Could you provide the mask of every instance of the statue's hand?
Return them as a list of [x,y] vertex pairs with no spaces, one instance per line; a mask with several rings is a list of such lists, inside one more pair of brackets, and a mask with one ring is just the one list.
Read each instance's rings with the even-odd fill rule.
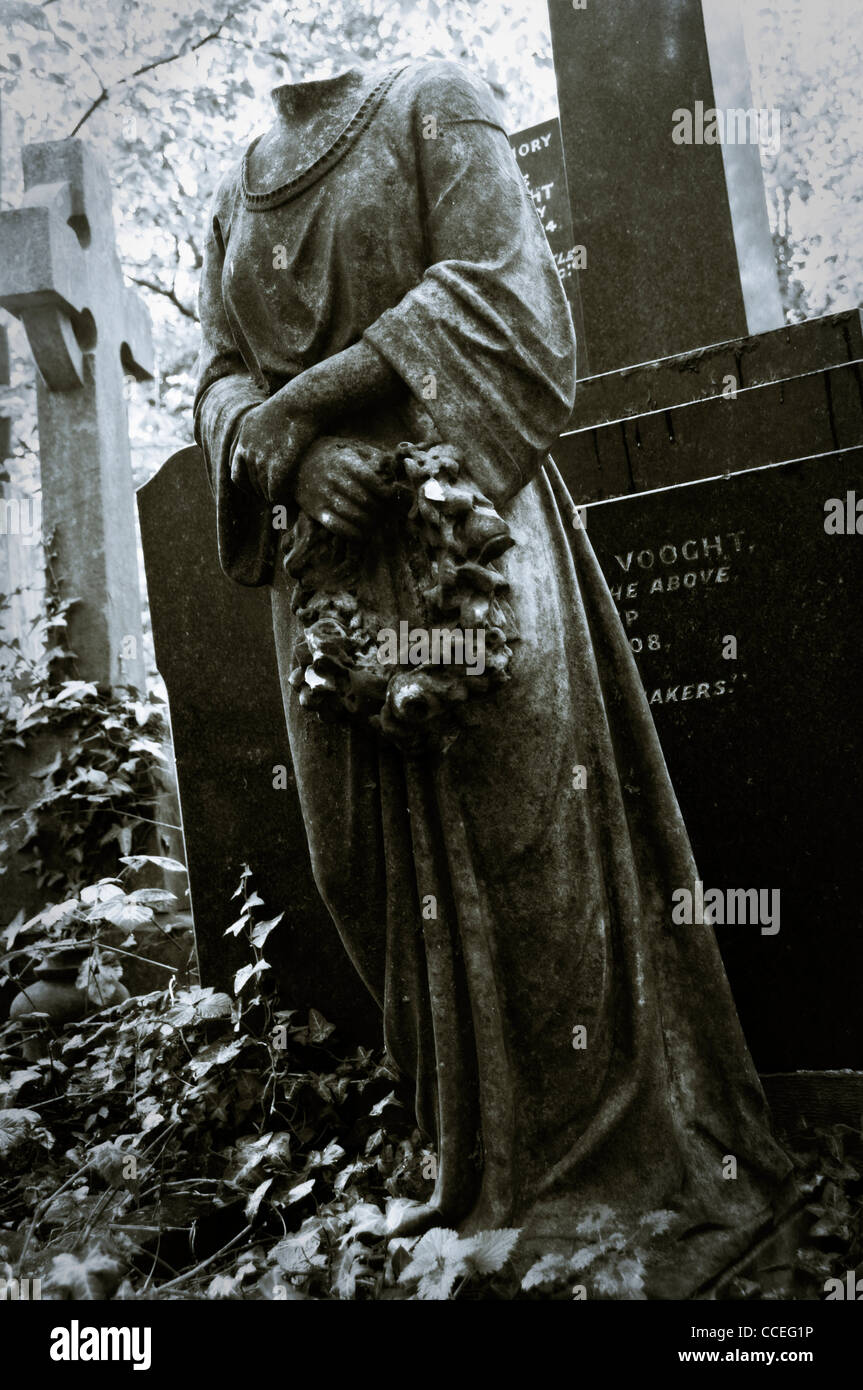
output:
[[381,457],[380,451],[365,443],[336,437],[324,437],[317,440],[304,454],[297,469],[294,485],[294,499],[303,510],[331,531],[357,539],[373,525],[380,503],[391,493],[391,485],[382,477],[377,465]]
[[288,502],[293,494],[293,483],[298,461],[320,433],[318,422],[309,414],[289,414],[277,395],[246,412],[241,422],[231,461],[231,478],[235,485],[271,503]]

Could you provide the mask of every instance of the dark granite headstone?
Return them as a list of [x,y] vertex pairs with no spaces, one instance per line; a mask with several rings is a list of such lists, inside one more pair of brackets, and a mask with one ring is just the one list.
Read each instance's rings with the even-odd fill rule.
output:
[[780,931],[763,936],[757,927],[720,927],[720,943],[748,1041],[761,1071],[863,1067],[856,983],[863,971],[856,866],[863,823],[855,805],[856,766],[863,751],[854,712],[863,680],[856,597],[863,574],[858,538],[826,534],[824,502],[852,491],[863,497],[863,340],[857,314],[783,327],[757,144],[672,141],[676,115],[752,107],[739,10],[736,0],[626,0],[575,7],[567,0],[548,0],[575,239],[588,251],[580,287],[593,377],[579,382],[572,429],[554,453],[578,504],[620,498],[587,508],[587,528],[631,642],[706,887],[780,890]]
[[[861,742],[858,713],[863,677],[859,607],[863,578],[860,535],[825,531],[826,500],[863,496],[863,339],[859,313],[847,313],[585,382],[575,418],[598,422],[563,438],[554,454],[578,502],[712,476],[714,480],[588,506],[586,525],[632,646],[706,887],[779,889],[780,931],[769,936],[750,926],[718,927],[719,940],[747,1039],[762,1072],[863,1067],[858,981],[863,973],[859,880]],[[721,395],[729,374],[748,383],[735,397]]]
[[859,876],[861,835],[859,702],[863,676],[860,611],[863,565],[860,537],[826,535],[824,501],[854,491],[863,499],[863,448],[783,465],[781,475],[760,471],[590,510],[589,533],[624,620],[694,847],[704,887],[780,889],[781,926],[774,936],[743,925],[717,931],[750,1049],[762,1070],[863,1066],[860,983],[863,972]]
[[510,143],[547,235],[570,306],[576,333],[579,375],[585,376],[589,372],[578,273],[579,248],[575,245],[559,121],[554,118],[511,135]]
[[[586,247],[587,259],[580,286],[591,371],[602,372],[781,325],[782,319],[757,143],[697,143],[696,103],[703,114],[717,104],[750,107],[737,8],[732,0],[708,7],[709,35],[701,0],[596,0],[579,9],[568,0],[548,0],[564,150],[575,240]],[[693,115],[693,144],[674,143],[675,113],[685,109]]]
[[[137,494],[157,665],[167,685],[200,972],[203,983],[229,989],[235,971],[249,959],[244,942],[223,932],[239,914],[234,894],[244,862],[253,869],[253,884],[266,906],[266,916],[285,911],[284,920],[267,940],[266,956],[278,978],[284,1006],[314,1006],[352,1035],[374,1042],[380,1035],[380,1017],[351,964],[313,882],[288,747],[272,631],[269,589],[245,589],[226,578],[219,569],[213,500],[200,450],[190,447],[174,455]],[[287,787],[278,771],[287,769]]]

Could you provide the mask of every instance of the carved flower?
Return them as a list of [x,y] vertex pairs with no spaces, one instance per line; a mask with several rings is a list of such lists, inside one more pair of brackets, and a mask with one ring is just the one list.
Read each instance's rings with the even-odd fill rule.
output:
[[[516,542],[491,502],[461,476],[462,457],[450,446],[403,443],[390,455],[379,453],[377,467],[391,487],[385,507],[394,526],[407,535],[409,562],[425,611],[421,620],[429,630],[438,627],[482,629],[484,636],[484,672],[468,675],[462,666],[427,666],[396,669],[379,661],[376,636],[382,627],[398,627],[398,619],[386,620],[365,608],[358,595],[363,568],[363,547],[334,536],[301,512],[283,564],[296,583],[292,606],[304,627],[295,652],[296,665],[289,678],[303,708],[315,711],[321,717],[363,719],[404,750],[417,750],[438,737],[448,747],[457,708],[507,679],[512,652],[508,642],[516,639],[506,595],[510,585],[491,564]],[[333,440],[333,448],[345,449],[345,440]],[[329,447],[324,439],[315,447]]]

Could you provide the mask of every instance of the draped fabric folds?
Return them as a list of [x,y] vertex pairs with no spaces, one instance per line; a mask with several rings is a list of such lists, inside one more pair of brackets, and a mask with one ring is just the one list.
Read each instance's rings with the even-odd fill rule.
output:
[[[437,1204],[467,1229],[520,1224],[540,1244],[573,1237],[586,1212],[601,1205],[629,1229],[660,1208],[672,1215],[674,1248],[698,1251],[695,1261],[675,1258],[677,1284],[667,1262],[660,1293],[693,1286],[712,1259],[716,1266],[768,1219],[790,1164],[772,1137],[763,1095],[745,1044],[711,929],[671,925],[672,893],[697,878],[691,850],[636,669],[608,589],[548,451],[570,416],[575,382],[575,349],[569,313],[546,239],[487,88],[455,64],[418,61],[370,82],[358,118],[312,168],[270,193],[250,190],[248,170],[229,174],[216,196],[201,287],[202,347],[195,425],[216,494],[222,567],[241,583],[271,583],[275,634],[292,752],[316,881],[357,969],[383,1011],[387,1049],[415,1087],[418,1121],[438,1146]],[[445,754],[406,757],[361,728],[323,724],[299,707],[288,683],[298,632],[268,510],[242,498],[229,482],[230,449],[241,413],[287,380],[362,338],[387,360],[405,384],[402,399],[343,421],[335,431],[385,446],[434,434],[462,449],[467,471],[503,514],[518,543],[496,563],[509,582],[517,632],[510,682],[489,698],[469,703],[460,735]],[[419,622],[419,597],[405,589],[407,566],[382,553],[376,562],[382,605]],[[726,1156],[736,1159],[737,1179],[725,1180]]]

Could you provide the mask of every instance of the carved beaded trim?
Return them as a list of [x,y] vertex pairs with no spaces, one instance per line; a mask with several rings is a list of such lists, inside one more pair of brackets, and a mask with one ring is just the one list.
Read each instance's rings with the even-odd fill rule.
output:
[[370,92],[327,150],[302,172],[278,187],[267,192],[255,193],[249,188],[249,160],[261,136],[257,137],[249,147],[243,159],[241,192],[245,205],[252,209],[269,209],[277,206],[298,194],[328,171],[342,157],[372,116],[394,81],[408,67],[405,62],[387,74]]

